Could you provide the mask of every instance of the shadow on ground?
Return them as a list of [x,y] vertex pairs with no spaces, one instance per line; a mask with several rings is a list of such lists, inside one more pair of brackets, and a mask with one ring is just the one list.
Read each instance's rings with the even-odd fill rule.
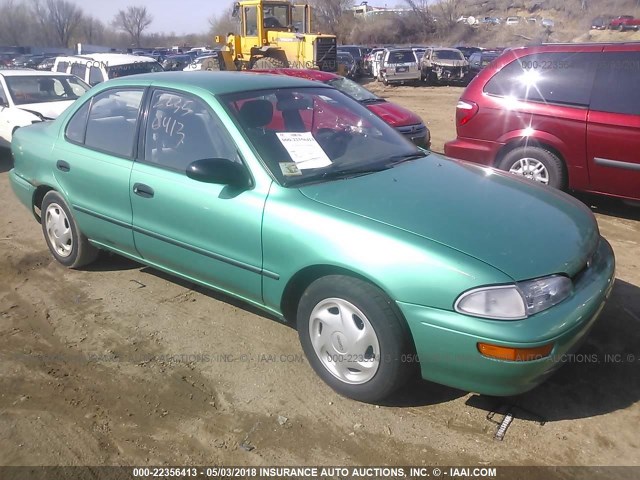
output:
[[13,161],[10,149],[0,147],[0,173],[3,173],[7,172],[13,168]]

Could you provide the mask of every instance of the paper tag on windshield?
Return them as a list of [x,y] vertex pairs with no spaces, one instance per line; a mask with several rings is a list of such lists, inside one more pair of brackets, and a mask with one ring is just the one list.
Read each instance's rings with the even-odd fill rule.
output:
[[325,167],[331,165],[332,162],[310,132],[295,133],[291,132],[278,132],[277,136],[289,155],[300,170]]
[[302,175],[302,173],[295,162],[279,162],[279,165],[283,175],[286,176],[297,176]]

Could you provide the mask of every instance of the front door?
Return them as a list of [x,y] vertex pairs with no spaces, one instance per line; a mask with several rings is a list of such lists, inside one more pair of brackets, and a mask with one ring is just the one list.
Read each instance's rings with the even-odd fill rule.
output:
[[242,163],[235,144],[220,120],[202,99],[182,93],[157,89],[152,94],[144,135],[144,150],[133,168],[130,187],[133,216],[135,244],[142,257],[152,263],[225,291],[232,291],[254,301],[261,301],[261,269],[262,265],[261,228],[263,208],[267,193],[253,189],[238,191],[226,186],[199,182],[186,177],[186,169],[191,162],[207,158],[225,158]]

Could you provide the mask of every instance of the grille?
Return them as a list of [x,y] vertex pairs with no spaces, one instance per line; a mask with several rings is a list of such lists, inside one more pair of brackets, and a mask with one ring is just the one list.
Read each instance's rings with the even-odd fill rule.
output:
[[314,48],[314,64],[322,71],[333,72],[337,72],[337,60],[336,37],[319,37],[315,39]]

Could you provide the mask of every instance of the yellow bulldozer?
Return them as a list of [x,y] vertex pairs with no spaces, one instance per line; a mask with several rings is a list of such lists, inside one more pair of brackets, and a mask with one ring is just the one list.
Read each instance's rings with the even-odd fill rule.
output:
[[333,72],[337,71],[337,38],[333,35],[312,33],[311,27],[312,11],[309,5],[295,5],[285,0],[245,0],[234,3],[233,16],[240,19],[240,32],[236,34],[229,34],[225,37],[216,36],[216,43],[225,45],[213,67],[210,61],[207,68],[224,70],[241,69],[305,68]]

